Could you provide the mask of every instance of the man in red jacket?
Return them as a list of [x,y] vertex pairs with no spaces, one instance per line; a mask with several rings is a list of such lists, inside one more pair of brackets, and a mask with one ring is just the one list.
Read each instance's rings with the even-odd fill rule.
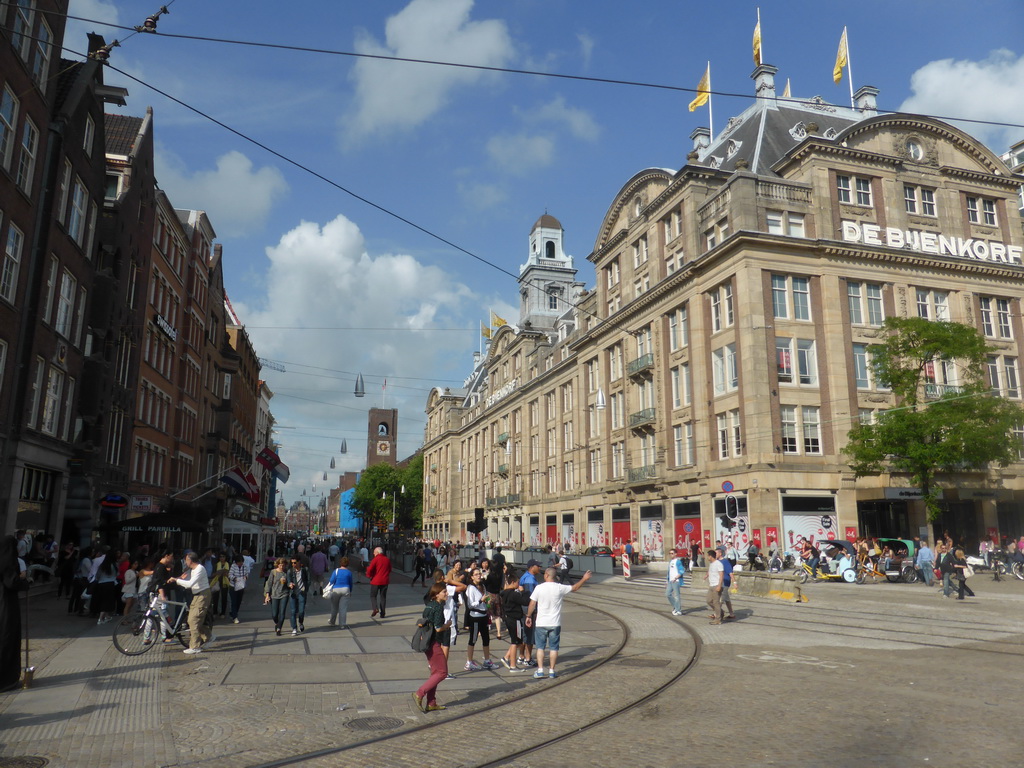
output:
[[[380,613],[381,619],[386,617],[386,598],[392,567],[390,560],[384,553],[382,547],[375,547],[374,556],[366,568],[366,575],[370,580],[370,595],[372,612],[371,618]],[[378,609],[378,596],[379,598],[379,612]]]

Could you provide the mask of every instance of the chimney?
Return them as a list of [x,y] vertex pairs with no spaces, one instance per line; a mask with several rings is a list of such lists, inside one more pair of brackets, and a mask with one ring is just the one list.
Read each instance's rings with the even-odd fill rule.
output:
[[757,99],[767,99],[773,102],[772,106],[775,106],[774,102],[776,98],[775,79],[775,75],[778,70],[776,67],[766,64],[760,64],[753,72],[751,76],[755,83],[755,95]]
[[877,115],[877,96],[880,89],[866,85],[859,88],[854,95],[855,108],[866,115]]
[[693,149],[699,153],[706,149],[710,146],[711,135],[709,127],[698,127],[691,133],[690,137],[693,141]]

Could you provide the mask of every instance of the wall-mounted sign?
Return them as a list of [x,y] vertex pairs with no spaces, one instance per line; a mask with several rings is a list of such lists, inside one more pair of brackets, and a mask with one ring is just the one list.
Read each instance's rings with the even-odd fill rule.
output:
[[519,382],[518,378],[514,378],[486,398],[485,407],[489,408],[493,405],[509,395],[517,389]]
[[874,224],[843,221],[841,225],[843,241],[873,245],[881,245],[928,254],[993,262],[1021,266],[1024,262],[1024,248],[996,241],[948,236],[939,233],[888,227],[884,228]]

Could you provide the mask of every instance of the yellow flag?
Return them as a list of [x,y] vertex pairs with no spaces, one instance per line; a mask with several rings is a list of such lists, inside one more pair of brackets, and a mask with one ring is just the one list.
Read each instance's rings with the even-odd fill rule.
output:
[[846,27],[844,27],[837,53],[836,60],[833,72],[834,83],[839,84],[842,79],[842,69],[848,65],[848,52],[847,31]]
[[753,34],[753,58],[755,65],[761,66],[762,61],[762,46],[760,20],[759,18]]
[[689,111],[695,111],[698,107],[702,106],[708,102],[710,97],[710,65],[708,64],[707,68],[697,87],[697,95],[689,105]]
[[503,326],[507,325],[507,321],[496,314],[492,311],[490,312],[491,318],[491,324],[497,328]]
[[791,79],[787,78],[787,82],[783,93],[781,98],[791,98],[791,93],[790,80]]
[[492,335],[492,329],[486,325],[481,321],[481,333],[484,338],[490,339]]

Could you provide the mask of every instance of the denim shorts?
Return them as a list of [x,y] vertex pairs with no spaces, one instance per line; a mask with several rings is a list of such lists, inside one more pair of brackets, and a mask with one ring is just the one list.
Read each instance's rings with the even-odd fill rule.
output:
[[560,626],[553,627],[534,627],[534,646],[539,650],[545,650],[558,651],[560,643]]

